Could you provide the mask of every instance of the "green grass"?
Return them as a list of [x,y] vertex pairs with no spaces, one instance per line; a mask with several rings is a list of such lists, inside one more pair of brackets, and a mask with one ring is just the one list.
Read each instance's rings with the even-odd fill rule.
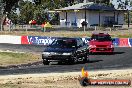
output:
[[57,37],[87,37],[85,36],[90,37],[93,32],[102,32],[109,33],[112,37],[127,38],[132,38],[132,29],[128,30],[124,30],[110,31],[104,31],[100,30],[94,31],[85,31],[87,32],[79,31],[53,31],[47,32],[33,31],[26,31],[28,32],[24,31],[10,31],[12,32],[6,31],[2,31],[1,30],[0,35],[11,35],[24,36],[22,35],[27,36],[42,36]]
[[22,64],[34,62],[39,60],[39,55],[30,54],[26,53],[20,53],[6,52],[0,52],[0,66],[3,67],[1,66],[13,65]]

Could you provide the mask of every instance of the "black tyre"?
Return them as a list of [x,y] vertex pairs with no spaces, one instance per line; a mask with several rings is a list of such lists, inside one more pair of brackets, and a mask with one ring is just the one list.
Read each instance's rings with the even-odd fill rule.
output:
[[94,52],[89,52],[90,55],[94,54],[92,53]]
[[70,65],[71,64],[75,64],[79,61],[78,60],[77,56],[75,56],[68,61]]
[[87,52],[83,60],[83,62],[88,62],[89,60],[89,54]]
[[49,62],[45,60],[43,60],[43,64],[45,65],[49,65],[50,62]]

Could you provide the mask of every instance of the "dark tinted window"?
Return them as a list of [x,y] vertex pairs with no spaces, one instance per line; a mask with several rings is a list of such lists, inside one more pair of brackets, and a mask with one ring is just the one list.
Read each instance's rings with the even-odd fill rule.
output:
[[111,39],[110,35],[93,35],[91,38],[91,40],[95,40],[104,41],[111,41]]
[[51,47],[59,47],[70,48],[74,48],[78,45],[77,44],[76,40],[72,39],[58,39],[54,41],[51,45]]

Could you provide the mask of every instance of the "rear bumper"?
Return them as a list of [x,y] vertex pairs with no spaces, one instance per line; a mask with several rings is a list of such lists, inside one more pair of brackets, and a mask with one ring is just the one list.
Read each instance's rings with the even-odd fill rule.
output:
[[72,56],[70,55],[56,55],[46,56],[42,55],[42,59],[46,61],[53,62],[65,62],[70,60],[71,58],[72,60]]
[[97,47],[95,48],[91,48],[90,47],[89,52],[93,53],[96,52],[109,52],[110,53],[114,51],[114,48],[107,48],[105,47],[101,48],[103,47],[99,48],[101,47]]

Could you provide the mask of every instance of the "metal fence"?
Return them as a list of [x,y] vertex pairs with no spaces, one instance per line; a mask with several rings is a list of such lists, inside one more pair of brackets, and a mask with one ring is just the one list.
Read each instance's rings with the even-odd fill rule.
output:
[[[132,29],[132,25],[130,25],[129,29],[127,25],[115,25],[112,27],[101,27],[97,26],[87,27],[84,29],[84,27],[79,28],[69,27],[60,27],[60,25],[52,25],[52,28],[45,28],[46,30],[55,29],[54,32],[56,30],[60,30],[75,31],[81,31],[96,30],[101,30],[105,31],[106,30],[111,31],[118,30],[122,30],[126,29],[124,30],[131,29]],[[4,25],[4,30],[7,31],[44,31],[44,29],[40,26],[42,25]]]

